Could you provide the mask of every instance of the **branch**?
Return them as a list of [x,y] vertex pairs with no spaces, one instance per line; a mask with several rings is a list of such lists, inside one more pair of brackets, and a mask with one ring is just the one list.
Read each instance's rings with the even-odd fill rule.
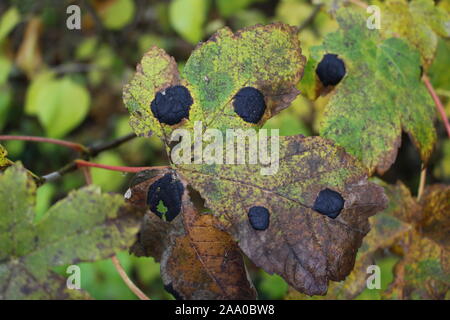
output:
[[75,151],[83,153],[87,153],[88,149],[84,146],[80,144],[63,140],[42,137],[30,136],[26,136],[4,135],[0,135],[0,141],[3,140],[3,141],[14,140],[29,141],[36,142],[49,143],[66,147]]
[[312,12],[311,13],[298,28],[297,33],[299,33],[307,27],[313,22],[317,15],[320,11],[323,5],[321,4],[316,6],[315,6]]
[[119,146],[124,143],[129,141],[137,137],[135,133],[131,133],[129,134],[124,136],[103,144],[99,144],[99,145],[87,148],[89,156],[94,157],[98,155],[100,153],[104,151],[112,149]]
[[136,173],[144,170],[157,169],[163,169],[168,168],[168,166],[164,166],[142,167],[136,167],[116,166],[104,165],[102,164],[94,163],[79,159],[78,159],[74,161],[76,165],[78,168],[87,167],[92,167],[104,169],[114,171],[126,172],[131,173]]
[[128,276],[119,261],[116,255],[114,255],[111,259],[114,265],[114,266],[125,283],[129,288],[139,299],[144,300],[150,300],[150,298],[145,295],[133,282]]
[[422,78],[422,79],[426,86],[440,114],[447,132],[448,137],[450,138],[450,124],[446,114],[445,109],[443,105],[433,87],[428,76],[424,74]]

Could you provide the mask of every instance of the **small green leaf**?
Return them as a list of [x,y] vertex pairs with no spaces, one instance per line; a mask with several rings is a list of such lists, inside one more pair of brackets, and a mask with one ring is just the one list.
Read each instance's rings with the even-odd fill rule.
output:
[[105,9],[100,11],[100,16],[103,24],[107,29],[116,30],[121,29],[131,22],[135,14],[135,4],[133,0],[114,0],[111,4],[107,5]]
[[55,75],[51,72],[45,71],[36,75],[31,82],[27,89],[25,100],[25,110],[26,114],[31,115],[37,115],[39,108],[38,97],[44,89],[45,87],[50,85],[54,81]]
[[250,5],[255,2],[262,1],[260,0],[216,0],[216,3],[220,13],[222,17],[227,18],[239,11],[246,8]]
[[52,137],[59,138],[64,136],[80,124],[84,120],[88,113],[90,104],[90,96],[89,92],[83,85],[79,84],[67,76],[60,79],[54,79],[46,81],[42,84],[36,84],[30,93],[28,108],[28,112],[32,113],[36,112],[40,122],[46,130],[48,136]]
[[70,193],[67,197],[53,205],[38,222],[34,224],[36,185],[21,165],[16,165],[7,169],[0,177],[0,299],[57,299],[86,298],[84,291],[68,290],[65,285],[65,279],[51,271],[51,267],[77,263],[83,261],[92,261],[106,258],[130,246],[135,239],[141,217],[134,208],[125,205],[121,195],[101,194],[98,187],[91,186]]
[[174,0],[170,3],[169,12],[169,16],[172,27],[186,40],[194,44],[200,41],[203,37],[203,24],[205,23],[209,5],[208,0]]
[[20,21],[20,15],[19,10],[15,7],[11,7],[1,16],[0,23],[0,44],[2,41],[9,33]]

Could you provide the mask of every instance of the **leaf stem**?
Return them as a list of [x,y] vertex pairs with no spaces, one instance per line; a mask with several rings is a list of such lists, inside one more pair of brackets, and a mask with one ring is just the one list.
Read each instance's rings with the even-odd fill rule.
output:
[[427,171],[426,167],[423,167],[421,171],[419,185],[417,196],[417,201],[421,201],[420,200],[423,194],[425,186],[426,180],[426,175]]
[[78,168],[87,167],[92,167],[104,169],[114,171],[119,171],[123,172],[136,173],[144,170],[155,169],[163,169],[168,168],[168,166],[164,166],[142,167],[135,167],[117,166],[113,166],[100,164],[87,161],[79,159],[78,159],[74,161],[76,165]]
[[11,140],[29,141],[36,142],[49,143],[66,147],[75,151],[83,153],[88,153],[88,149],[84,146],[80,144],[63,140],[42,137],[32,136],[26,136],[6,135],[0,135],[0,140],[6,141]]
[[122,279],[129,288],[139,299],[144,300],[150,300],[150,298],[143,293],[134,283],[128,276],[119,261],[116,255],[115,255],[111,257],[111,259],[115,267]]
[[437,94],[432,85],[428,76],[424,74],[422,78],[422,79],[430,94],[440,114],[447,132],[448,137],[450,138],[450,124],[446,114],[445,109]]

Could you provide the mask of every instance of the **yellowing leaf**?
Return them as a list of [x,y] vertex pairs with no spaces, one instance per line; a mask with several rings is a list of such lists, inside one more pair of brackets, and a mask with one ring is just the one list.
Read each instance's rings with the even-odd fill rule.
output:
[[[342,9],[336,14],[341,30],[327,35],[322,45],[311,49],[311,57],[306,68],[308,75],[300,89],[314,96],[323,91],[333,90],[322,120],[320,130],[321,136],[332,140],[363,162],[372,173],[376,170],[380,173],[386,172],[395,160],[401,141],[402,130],[408,133],[412,141],[419,151],[423,162],[428,162],[436,140],[436,133],[433,123],[435,115],[435,108],[432,100],[421,80],[420,55],[404,41],[397,38],[382,40],[377,30],[366,29],[366,19],[364,15],[356,11],[348,9]],[[346,73],[343,79],[333,88],[328,87],[324,88],[315,72],[317,66],[325,54],[336,54],[345,64]]]
[[[257,265],[269,273],[277,273],[296,289],[308,295],[324,295],[327,291],[329,280],[342,281],[352,270],[357,250],[360,246],[363,238],[369,230],[368,218],[385,207],[386,200],[381,187],[367,181],[366,172],[355,159],[328,141],[318,137],[291,136],[280,138],[279,170],[273,175],[265,176],[260,174],[261,165],[242,164],[206,165],[178,165],[177,169],[201,195],[206,200],[205,204],[220,221],[224,229],[231,233],[245,254]],[[338,217],[333,219],[315,210],[315,204],[321,191],[329,189],[338,192],[345,202]],[[269,213],[269,224],[266,230],[257,230],[252,227],[248,215],[252,207],[264,207]]]
[[42,23],[41,19],[36,17],[29,20],[25,32],[24,37],[18,51],[16,58],[16,63],[21,69],[25,71],[28,77],[32,78],[41,66],[42,64],[42,57],[40,49],[39,42],[40,35],[42,31]]
[[7,167],[11,166],[14,163],[7,158],[8,153],[6,149],[0,144],[0,171],[2,171]]
[[[220,29],[211,39],[196,48],[186,63],[180,80],[174,60],[160,49],[152,48],[143,58],[133,79],[124,89],[124,101],[131,115],[131,124],[136,134],[148,136],[151,131],[166,140],[173,129],[181,127],[192,129],[196,121],[202,121],[204,126],[221,130],[231,128],[260,127],[268,119],[288,106],[298,93],[295,86],[302,76],[305,59],[301,54],[300,44],[295,29],[280,23],[263,26],[256,26],[241,30],[234,34],[227,28]],[[188,89],[193,101],[188,116],[175,125],[161,124],[151,111],[150,106],[157,93],[176,85],[183,85]],[[258,123],[245,122],[233,109],[233,100],[236,94],[245,87],[254,87],[262,93],[267,107]]]
[[450,15],[444,10],[435,6],[434,0],[414,0],[410,2],[403,0],[388,0],[382,8],[382,23],[383,27],[380,29],[384,37],[402,37],[406,39],[419,50],[425,67],[428,67],[432,62],[434,58],[438,41],[438,36],[450,38]]

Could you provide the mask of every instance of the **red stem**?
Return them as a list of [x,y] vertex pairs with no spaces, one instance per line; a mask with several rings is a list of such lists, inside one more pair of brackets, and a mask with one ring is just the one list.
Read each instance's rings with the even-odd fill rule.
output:
[[150,167],[134,167],[116,166],[104,165],[83,160],[77,159],[79,160],[75,160],[76,165],[80,168],[83,167],[92,167],[104,169],[114,171],[127,172],[132,173],[136,173],[144,170],[155,169],[163,169],[168,168],[167,166],[163,166],[157,167],[158,166]]
[[444,123],[449,139],[450,137],[450,124],[446,114],[445,109],[443,105],[433,87],[428,76],[424,74],[422,78],[422,79],[426,86],[430,94],[431,95],[438,110]]
[[58,145],[66,147],[78,152],[80,152],[87,153],[88,151],[84,146],[80,144],[62,140],[50,138],[31,136],[24,136],[4,135],[0,135],[0,141],[3,140],[5,141],[10,140],[14,140],[29,141],[38,142],[49,143]]

